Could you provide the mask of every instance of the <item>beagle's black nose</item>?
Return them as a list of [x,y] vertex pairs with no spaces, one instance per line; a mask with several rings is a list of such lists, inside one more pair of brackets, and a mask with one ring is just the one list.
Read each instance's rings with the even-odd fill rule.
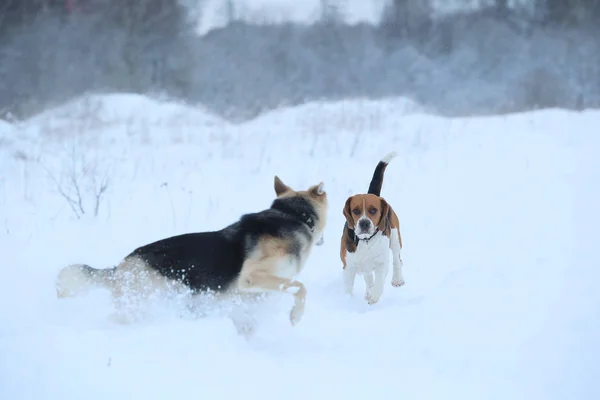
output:
[[359,221],[359,227],[361,230],[362,231],[368,231],[369,229],[371,224],[369,220],[364,219]]

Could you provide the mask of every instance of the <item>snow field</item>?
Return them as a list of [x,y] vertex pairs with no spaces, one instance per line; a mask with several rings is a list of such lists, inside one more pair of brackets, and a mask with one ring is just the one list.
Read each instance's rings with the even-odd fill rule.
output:
[[[89,399],[207,397],[214,399],[334,397],[344,398],[465,399],[594,399],[599,390],[592,385],[598,371],[598,308],[600,297],[591,285],[599,275],[590,245],[592,202],[581,202],[597,194],[594,184],[598,171],[597,153],[600,112],[575,113],[553,110],[505,116],[451,119],[427,115],[402,100],[316,104],[272,112],[246,124],[234,125],[187,106],[124,95],[110,95],[73,103],[17,126],[0,126],[0,252],[3,256],[0,293],[0,399]],[[295,189],[324,181],[330,206],[324,246],[315,248],[300,278],[308,288],[306,312],[298,327],[289,327],[288,314],[292,301],[289,296],[275,296],[265,305],[256,337],[248,342],[236,334],[230,320],[217,312],[198,319],[183,313],[181,304],[170,304],[145,321],[126,326],[111,323],[109,297],[101,290],[79,299],[56,300],[52,281],[61,267],[80,261],[96,267],[111,267],[135,247],[176,233],[223,228],[244,213],[268,207],[274,197],[273,180],[275,173]],[[405,287],[392,288],[388,281],[380,303],[369,307],[363,299],[364,282],[357,276],[354,298],[343,296],[338,244],[344,222],[342,207],[348,195],[366,191],[377,161],[392,149],[400,153],[387,168],[381,195],[395,208],[402,226]],[[59,180],[62,173],[92,171],[88,177],[109,177],[109,185],[97,213],[77,220],[47,172]],[[85,210],[94,210],[94,199],[91,178],[81,178]]]

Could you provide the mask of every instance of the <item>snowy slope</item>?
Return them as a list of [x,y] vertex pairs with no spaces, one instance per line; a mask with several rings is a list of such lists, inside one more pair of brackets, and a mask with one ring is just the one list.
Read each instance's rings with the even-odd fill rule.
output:
[[[597,191],[600,112],[574,113],[556,110],[497,117],[449,119],[420,114],[417,107],[402,107],[403,101],[307,106],[277,111],[241,125],[232,125],[198,109],[131,96],[113,95],[70,104],[16,126],[0,128],[0,399],[108,399],[237,398],[450,399],[598,399],[600,296],[594,286],[600,277],[594,257],[592,221],[597,220]],[[218,312],[199,318],[179,313],[183,308],[174,303],[142,322],[123,327],[107,320],[112,308],[106,293],[99,291],[79,299],[57,301],[52,282],[58,270],[67,263],[84,262],[97,267],[111,267],[135,247],[172,234],[220,228],[243,213],[268,207],[273,198],[272,178],[275,173],[296,189],[324,180],[330,201],[330,213],[324,246],[316,248],[300,278],[308,288],[306,315],[294,329],[288,324],[289,297],[275,297],[266,306],[257,337],[248,341],[237,335],[230,321]],[[366,190],[377,160],[392,149],[400,153],[387,169],[382,194],[394,207],[402,223],[405,287],[387,288],[379,303],[370,307],[362,300],[363,282],[358,278],[353,299],[342,295],[338,240],[344,222],[341,209],[348,195]],[[85,213],[80,220],[56,189],[59,181],[67,191],[72,173],[79,179]],[[107,175],[109,185],[94,218],[94,185]]]

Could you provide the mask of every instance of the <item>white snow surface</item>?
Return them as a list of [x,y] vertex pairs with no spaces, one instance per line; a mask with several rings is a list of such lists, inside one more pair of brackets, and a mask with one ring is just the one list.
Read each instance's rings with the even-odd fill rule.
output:
[[[597,399],[600,358],[600,274],[597,253],[600,112],[543,111],[502,116],[448,119],[405,110],[400,99],[354,104],[316,104],[281,110],[240,125],[230,124],[202,110],[132,95],[111,95],[75,102],[16,125],[2,124],[0,134],[0,399],[309,399]],[[122,326],[108,319],[113,309],[107,293],[99,289],[79,298],[58,300],[53,283],[59,268],[80,261],[101,269],[115,265],[132,249],[155,240],[184,232],[219,229],[245,213],[267,208],[274,197],[273,180],[275,173],[293,188],[304,189],[323,180],[330,204],[324,245],[315,248],[300,279],[308,290],[305,316],[295,328],[289,325],[290,296],[274,296],[265,303],[256,335],[248,340],[237,334],[230,320],[216,308],[203,316],[186,313],[181,303],[159,305],[147,319]],[[348,195],[365,192],[378,160],[390,151],[399,152],[387,168],[381,195],[393,206],[401,221],[405,286],[394,289],[388,281],[380,302],[370,307],[363,298],[364,282],[358,277],[353,298],[343,295],[339,244],[344,221],[341,209]],[[57,189],[57,181],[70,191],[72,171],[78,176],[84,214],[79,220]],[[94,188],[106,176],[109,186],[94,217]]]

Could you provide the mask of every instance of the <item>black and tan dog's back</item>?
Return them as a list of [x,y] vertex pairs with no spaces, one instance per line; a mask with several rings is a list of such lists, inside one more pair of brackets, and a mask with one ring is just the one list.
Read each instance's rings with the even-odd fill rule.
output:
[[142,301],[150,293],[162,290],[186,290],[196,293],[207,291],[232,293],[281,291],[292,293],[296,301],[289,317],[293,325],[303,316],[306,291],[304,284],[293,279],[303,268],[313,246],[321,244],[327,216],[327,196],[321,183],[303,191],[294,191],[275,176],[274,186],[277,197],[269,209],[244,215],[236,222],[218,231],[183,234],[157,241],[135,249],[117,267],[110,269],[95,269],[83,264],[72,265],[63,269],[59,274],[57,282],[57,293],[59,297],[71,296],[94,285],[107,287],[117,299],[123,296],[133,296]]

